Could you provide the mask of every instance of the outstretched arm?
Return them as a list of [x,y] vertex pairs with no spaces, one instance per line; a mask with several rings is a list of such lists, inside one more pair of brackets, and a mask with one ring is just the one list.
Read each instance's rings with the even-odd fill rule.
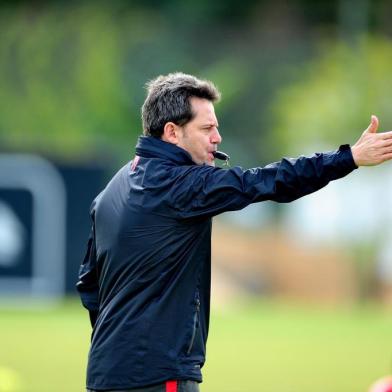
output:
[[367,129],[365,130],[357,142],[351,148],[354,161],[357,166],[374,166],[386,161],[392,159],[392,132],[377,133],[379,122],[378,118],[373,114],[371,117],[371,122]]

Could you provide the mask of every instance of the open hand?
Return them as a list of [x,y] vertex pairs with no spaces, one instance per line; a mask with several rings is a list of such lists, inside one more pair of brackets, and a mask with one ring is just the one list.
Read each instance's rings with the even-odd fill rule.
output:
[[367,129],[365,130],[359,139],[351,148],[354,161],[357,166],[370,166],[377,165],[385,161],[392,159],[392,132],[377,133],[379,122],[378,118],[373,114],[371,117],[371,122]]

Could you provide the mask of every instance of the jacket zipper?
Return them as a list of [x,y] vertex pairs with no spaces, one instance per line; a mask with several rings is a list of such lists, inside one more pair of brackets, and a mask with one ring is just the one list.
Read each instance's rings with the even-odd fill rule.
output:
[[200,311],[200,301],[198,297],[196,300],[196,310],[194,314],[193,322],[193,326],[191,338],[189,346],[187,351],[187,355],[189,355],[192,349],[194,342],[196,336],[198,319],[198,315]]

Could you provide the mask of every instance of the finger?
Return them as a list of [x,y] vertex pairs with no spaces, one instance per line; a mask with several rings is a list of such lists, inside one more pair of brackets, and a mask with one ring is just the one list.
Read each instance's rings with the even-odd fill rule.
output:
[[384,132],[377,134],[382,138],[380,139],[385,140],[392,139],[392,131],[386,131],[388,132]]
[[378,129],[379,124],[379,120],[378,120],[377,116],[373,115],[371,117],[371,121],[367,129],[366,130],[367,133],[376,133]]
[[387,153],[381,155],[383,163],[384,162],[392,159],[392,152]]
[[388,138],[390,139],[382,139],[379,143],[380,147],[384,148],[391,147],[392,145],[392,138]]

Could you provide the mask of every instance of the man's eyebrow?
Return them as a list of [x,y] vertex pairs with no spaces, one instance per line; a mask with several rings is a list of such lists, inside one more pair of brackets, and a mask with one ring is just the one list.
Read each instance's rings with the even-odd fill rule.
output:
[[213,122],[209,122],[211,123],[206,123],[201,126],[204,128],[208,128],[216,126],[218,129],[219,125],[220,124]]

